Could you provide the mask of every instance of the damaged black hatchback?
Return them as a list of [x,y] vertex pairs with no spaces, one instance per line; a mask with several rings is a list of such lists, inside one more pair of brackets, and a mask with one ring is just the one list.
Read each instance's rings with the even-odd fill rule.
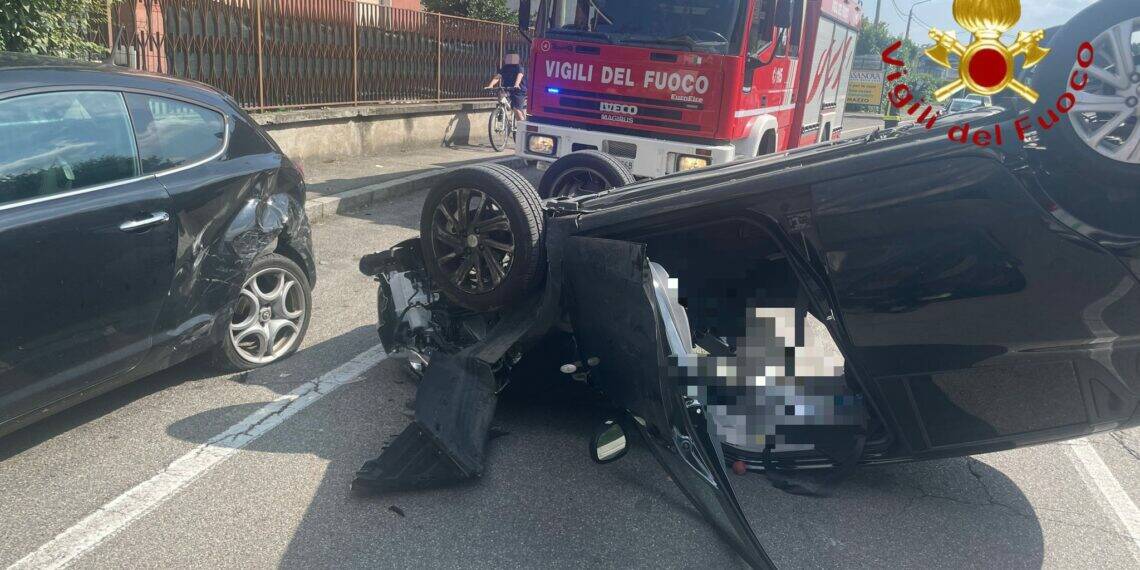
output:
[[0,53],[0,270],[0,436],[84,400],[209,351],[223,368],[246,370],[284,359],[300,347],[311,317],[311,288],[317,279],[310,228],[304,209],[305,186],[301,172],[233,99],[207,85],[104,66],[22,54]]

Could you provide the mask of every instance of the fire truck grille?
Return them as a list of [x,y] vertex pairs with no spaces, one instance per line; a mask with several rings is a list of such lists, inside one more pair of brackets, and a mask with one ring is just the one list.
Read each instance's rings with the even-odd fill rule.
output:
[[637,144],[615,141],[605,141],[605,152],[613,156],[631,159],[636,159],[637,155]]

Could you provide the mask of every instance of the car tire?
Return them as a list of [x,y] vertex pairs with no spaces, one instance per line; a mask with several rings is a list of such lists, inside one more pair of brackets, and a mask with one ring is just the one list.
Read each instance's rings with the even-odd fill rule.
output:
[[[1122,124],[1116,120],[1117,112],[1081,113],[1079,104],[1050,129],[1040,129],[1036,117],[1049,117],[1050,110],[1057,116],[1058,98],[1068,91],[1078,52],[1084,42],[1093,42],[1097,52],[1093,65],[1100,66],[1106,56],[1115,57],[1114,52],[1106,43],[1108,30],[1132,21],[1133,39],[1140,30],[1140,4],[1134,0],[1103,0],[1078,14],[1059,31],[1049,45],[1052,51],[1034,78],[1034,87],[1040,92],[1040,98],[1034,108],[1033,116],[1042,144],[1049,150],[1051,167],[1083,175],[1093,175],[1097,181],[1113,184],[1131,184],[1140,176],[1140,149],[1130,157],[1116,158],[1108,155],[1113,149],[1122,150],[1129,141],[1140,141],[1140,126],[1140,63],[1132,53],[1134,72],[1125,78],[1129,83],[1123,101],[1135,104]],[[1084,92],[1093,95],[1120,94],[1119,88],[1091,78]],[[1112,122],[1123,125],[1098,143],[1092,140],[1097,134],[1098,126],[1106,126]]]
[[425,265],[433,283],[449,299],[460,306],[479,312],[494,310],[523,297],[542,281],[545,255],[543,247],[544,219],[540,199],[531,184],[517,172],[496,163],[460,168],[451,172],[428,193],[421,215],[421,239]]
[[544,174],[539,185],[539,195],[544,199],[570,198],[597,193],[626,186],[635,182],[635,177],[625,165],[614,157],[598,151],[586,150],[572,153],[555,161]]
[[281,361],[295,353],[303,341],[311,320],[312,304],[311,285],[304,271],[292,260],[282,255],[274,253],[259,257],[252,265],[224,328],[221,341],[214,351],[213,360],[216,366],[224,370],[239,371],[249,370]]

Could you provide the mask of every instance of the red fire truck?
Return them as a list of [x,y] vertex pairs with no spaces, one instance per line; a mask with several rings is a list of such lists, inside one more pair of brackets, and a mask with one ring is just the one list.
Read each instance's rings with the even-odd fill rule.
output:
[[[861,0],[542,0],[538,8],[529,70],[529,120],[518,127],[517,151],[523,158],[550,161],[578,150],[597,150],[620,159],[639,177],[652,177],[790,149],[836,138],[841,134],[846,93],[862,14]],[[529,17],[522,15],[520,23],[529,24]],[[530,11],[524,0],[522,14]]]

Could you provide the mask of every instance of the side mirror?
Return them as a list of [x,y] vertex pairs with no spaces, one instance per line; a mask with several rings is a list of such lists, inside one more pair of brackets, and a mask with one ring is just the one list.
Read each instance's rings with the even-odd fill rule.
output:
[[615,420],[607,420],[596,429],[590,441],[589,449],[591,457],[596,463],[603,464],[613,462],[624,456],[628,449],[628,445],[625,432],[621,425]]
[[518,24],[519,30],[524,36],[528,35],[531,25],[531,16],[532,12],[530,0],[520,0],[518,11]]

